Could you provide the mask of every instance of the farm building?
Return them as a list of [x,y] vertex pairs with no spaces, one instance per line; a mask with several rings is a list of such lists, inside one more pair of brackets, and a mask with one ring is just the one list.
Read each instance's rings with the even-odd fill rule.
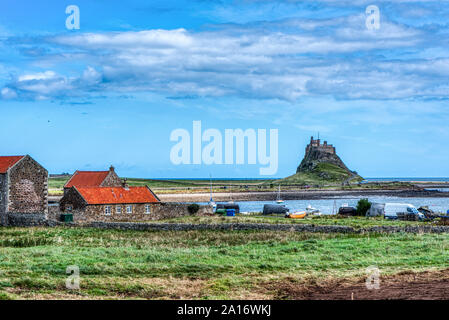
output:
[[48,211],[47,207],[48,203],[48,171],[28,155],[24,156],[0,156],[0,225],[14,224],[12,220],[17,220],[26,225],[27,221],[36,220],[45,220]]
[[64,186],[64,193],[65,195],[72,186],[78,187],[122,187],[122,182],[118,175],[117,175],[113,166],[112,165],[108,171],[76,171]]
[[155,206],[160,203],[159,198],[147,187],[130,187],[126,186],[114,187],[80,187],[72,186],[66,193],[60,202],[60,210],[65,213],[72,213],[75,221],[119,221],[142,220],[152,220],[148,216],[156,211]]

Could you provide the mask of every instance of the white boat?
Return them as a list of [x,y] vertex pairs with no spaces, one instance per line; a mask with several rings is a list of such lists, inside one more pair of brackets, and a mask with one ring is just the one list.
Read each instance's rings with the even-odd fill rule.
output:
[[280,194],[280,184],[278,187],[278,193],[276,203],[277,203],[279,204],[285,202],[281,199]]
[[215,202],[213,201],[212,192],[212,185],[211,174],[210,176],[210,198],[209,205],[213,207],[214,211],[215,210],[217,206]]
[[215,210],[217,206],[217,205],[214,201],[213,202],[211,198],[211,202],[210,200],[208,204],[211,206],[213,206],[211,207]]
[[313,207],[309,204],[306,208],[306,212],[308,215],[321,216],[322,214],[319,209],[317,209]]

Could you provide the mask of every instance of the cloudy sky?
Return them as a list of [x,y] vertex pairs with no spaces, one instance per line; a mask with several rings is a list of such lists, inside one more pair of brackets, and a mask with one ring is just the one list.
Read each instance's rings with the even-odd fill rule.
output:
[[[0,154],[30,154],[53,173],[103,169],[114,163],[120,175],[138,177],[250,177],[259,177],[259,165],[174,165],[170,160],[170,133],[180,127],[192,132],[192,121],[201,119],[203,129],[215,128],[224,133],[224,129],[279,129],[279,171],[273,176],[282,177],[294,173],[310,137],[317,134],[335,145],[339,154],[349,167],[366,177],[448,177],[449,137],[449,2],[425,0],[368,1],[323,0],[319,1],[219,0],[129,0],[125,1],[99,0],[50,1],[2,0],[0,7]],[[80,10],[80,30],[67,30],[67,5],[77,5]],[[376,5],[380,11],[380,29],[370,30],[366,27],[366,7]]]

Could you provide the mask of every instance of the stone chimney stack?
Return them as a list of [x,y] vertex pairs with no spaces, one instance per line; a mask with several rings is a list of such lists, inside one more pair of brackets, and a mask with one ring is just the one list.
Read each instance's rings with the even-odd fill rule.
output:
[[127,182],[127,178],[124,178],[122,184],[122,186],[126,189],[124,190],[129,190],[129,186]]
[[109,169],[109,171],[114,172],[115,170],[114,166],[112,164]]

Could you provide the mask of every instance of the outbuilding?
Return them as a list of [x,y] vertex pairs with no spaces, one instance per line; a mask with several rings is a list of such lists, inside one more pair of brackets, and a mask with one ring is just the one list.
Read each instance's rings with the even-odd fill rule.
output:
[[80,187],[72,186],[66,193],[60,202],[60,210],[64,213],[72,213],[75,221],[80,222],[84,221],[88,222],[97,221],[133,221],[152,220],[151,216],[156,209],[154,207],[160,203],[159,198],[146,186],[139,186],[131,187],[127,186],[117,187]]
[[32,224],[37,224],[46,220],[48,209],[48,171],[30,156],[27,155],[23,156],[0,156],[0,225],[10,225],[19,224],[23,225]]

